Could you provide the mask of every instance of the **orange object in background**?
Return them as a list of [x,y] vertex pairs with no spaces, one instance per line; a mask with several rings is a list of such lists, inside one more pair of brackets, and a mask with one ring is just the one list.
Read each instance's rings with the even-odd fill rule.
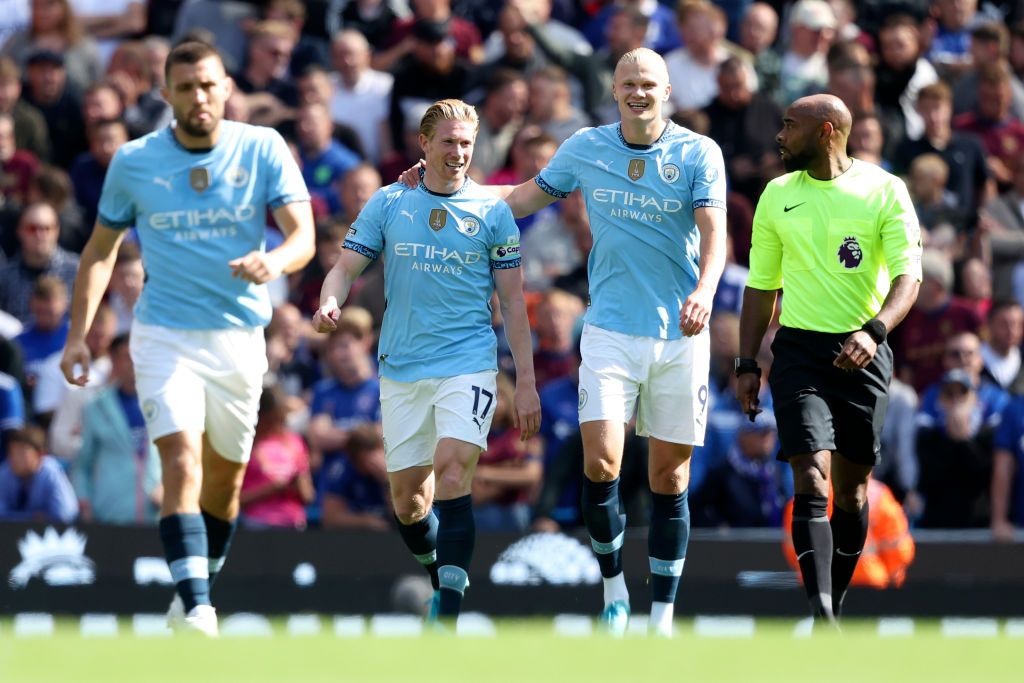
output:
[[[868,485],[869,527],[866,543],[850,585],[880,588],[901,587],[905,579],[906,570],[914,560],[915,546],[904,510],[885,484],[870,478]],[[783,551],[789,565],[799,574],[799,568],[791,537],[792,508],[794,502],[790,499],[783,512]],[[832,511],[832,497],[830,493],[828,510],[830,516]]]

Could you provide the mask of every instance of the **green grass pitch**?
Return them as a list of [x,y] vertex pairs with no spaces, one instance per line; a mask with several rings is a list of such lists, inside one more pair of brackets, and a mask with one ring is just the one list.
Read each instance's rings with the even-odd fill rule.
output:
[[825,634],[807,638],[793,637],[794,622],[758,620],[753,637],[708,637],[695,635],[691,621],[678,621],[675,638],[663,640],[629,636],[620,640],[599,636],[577,638],[556,635],[551,621],[498,621],[496,637],[455,637],[429,633],[420,637],[376,637],[340,638],[333,633],[328,619],[320,636],[288,637],[282,622],[274,622],[273,636],[253,638],[223,638],[214,642],[196,637],[134,637],[122,623],[119,637],[90,638],[80,635],[76,620],[59,621],[54,635],[43,637],[14,637],[10,619],[0,621],[0,682],[5,683],[207,683],[309,683],[334,682],[373,683],[576,683],[667,683],[671,682],[746,683],[916,683],[1017,683],[1024,680],[1024,639],[1002,634],[988,638],[943,636],[937,623],[918,620],[914,636],[883,638],[876,634],[876,621],[846,624],[843,635]]

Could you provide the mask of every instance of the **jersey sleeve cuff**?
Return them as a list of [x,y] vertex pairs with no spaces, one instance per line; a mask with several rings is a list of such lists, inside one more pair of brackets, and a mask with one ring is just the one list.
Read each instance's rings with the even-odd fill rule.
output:
[[351,250],[373,260],[377,259],[379,255],[378,251],[373,250],[366,246],[352,240],[345,240],[342,247]]
[[699,208],[717,208],[724,211],[728,209],[725,201],[711,198],[705,198],[703,199],[695,199],[692,204],[692,209],[695,210]]
[[283,195],[267,203],[272,210],[288,204],[302,202],[307,202],[311,201],[311,196],[307,193],[292,193],[294,194]]
[[535,177],[536,184],[546,193],[557,198],[562,199],[566,198],[570,193],[556,189],[548,183],[539,175]]
[[121,221],[111,219],[108,217],[101,214],[98,217],[98,222],[107,227],[116,230],[124,230],[134,225],[134,219],[123,220]]
[[500,270],[518,268],[521,266],[521,258],[516,258],[518,259],[507,261],[491,261],[491,270]]

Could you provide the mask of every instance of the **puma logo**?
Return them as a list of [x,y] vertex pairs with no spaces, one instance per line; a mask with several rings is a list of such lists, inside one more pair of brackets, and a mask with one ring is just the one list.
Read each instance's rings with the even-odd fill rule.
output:
[[153,178],[153,182],[163,187],[169,191],[173,190],[171,182],[173,175],[172,177],[162,178],[158,176]]
[[400,210],[400,214],[408,218],[410,222],[414,222],[415,214],[418,213],[418,210],[411,212],[404,210]]
[[595,160],[595,163],[600,166],[606,171],[610,171],[610,167],[613,162],[611,161],[606,162],[599,160]]

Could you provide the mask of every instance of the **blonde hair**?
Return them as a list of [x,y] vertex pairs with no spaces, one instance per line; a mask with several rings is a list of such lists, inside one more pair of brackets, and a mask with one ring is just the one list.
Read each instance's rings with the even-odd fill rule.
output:
[[645,47],[641,47],[629,51],[622,55],[616,65],[616,70],[623,65],[640,63],[642,60],[651,59],[655,60],[661,64],[663,69],[667,70],[663,57],[655,51]]
[[473,124],[475,131],[479,130],[479,118],[474,107],[458,99],[445,99],[436,102],[430,106],[422,116],[419,127],[419,133],[432,140],[438,124],[442,121],[448,120],[463,121]]
[[350,305],[341,309],[339,317],[336,323],[336,329],[331,333],[330,338],[345,334],[349,334],[361,340],[368,338],[372,333],[374,321],[371,313],[364,308]]

